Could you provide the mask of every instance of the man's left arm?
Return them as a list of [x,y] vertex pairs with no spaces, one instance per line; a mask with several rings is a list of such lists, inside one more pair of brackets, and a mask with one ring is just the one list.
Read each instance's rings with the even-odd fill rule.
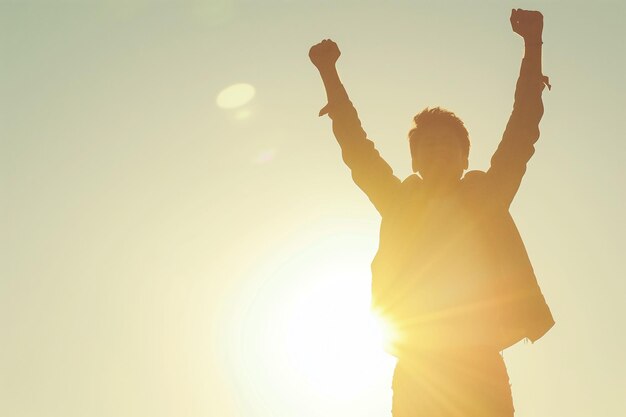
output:
[[512,201],[519,187],[526,168],[527,163],[534,153],[534,145],[540,136],[539,123],[542,117],[544,108],[541,95],[545,84],[550,88],[547,77],[543,77],[541,64],[543,16],[540,12],[514,9],[511,15],[511,23],[513,31],[523,37],[525,44],[525,52],[516,86],[514,107],[503,136],[501,143],[492,158],[488,175],[494,187],[495,197],[498,201],[508,207]]

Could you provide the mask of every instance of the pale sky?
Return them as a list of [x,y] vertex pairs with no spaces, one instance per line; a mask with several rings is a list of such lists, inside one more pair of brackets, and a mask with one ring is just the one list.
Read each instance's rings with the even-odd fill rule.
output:
[[[62,0],[56,1],[0,0],[0,247],[0,415],[16,417],[221,416],[231,417],[389,416],[392,360],[366,348],[360,356],[351,355],[345,346],[359,315],[367,310],[370,282],[369,265],[378,245],[379,215],[350,179],[327,120],[316,115],[326,101],[321,82],[307,55],[310,46],[327,37],[337,41],[342,52],[338,68],[367,132],[400,178],[411,174],[406,136],[413,115],[428,105],[448,107],[466,122],[472,143],[470,168],[486,169],[510,114],[523,41],[509,29],[510,8],[538,9],[544,13],[544,70],[554,88],[544,92],[545,113],[536,150],[512,209],[543,291],[557,325],[536,344],[521,343],[505,351],[517,416],[620,417],[626,415],[626,270],[623,257],[626,233],[624,113],[626,109],[626,4],[622,1],[423,1],[185,0]],[[220,91],[239,82],[254,87],[254,96],[243,106],[225,110],[216,103]]]

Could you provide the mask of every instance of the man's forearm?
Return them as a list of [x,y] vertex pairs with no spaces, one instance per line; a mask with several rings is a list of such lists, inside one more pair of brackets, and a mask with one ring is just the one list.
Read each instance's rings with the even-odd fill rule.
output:
[[320,74],[325,88],[328,105],[322,111],[320,115],[328,111],[327,107],[342,101],[348,99],[347,93],[344,88],[339,77],[336,67],[334,66],[323,67],[319,69]]
[[549,89],[551,88],[548,77],[544,76],[542,72],[542,43],[541,39],[533,40],[525,39],[525,48],[524,57],[522,61],[520,72],[520,80],[540,81],[542,85],[545,84]]
[[542,43],[540,38],[534,39],[525,39],[525,48],[524,57],[521,64],[519,77],[516,86],[515,94],[514,113],[511,119],[516,119],[521,116],[528,122],[528,116],[538,124],[543,112],[541,94],[545,84],[550,88],[548,78],[543,75],[542,70]]
[[525,40],[525,50],[520,73],[521,77],[539,78],[543,77],[542,70],[542,44],[541,40]]

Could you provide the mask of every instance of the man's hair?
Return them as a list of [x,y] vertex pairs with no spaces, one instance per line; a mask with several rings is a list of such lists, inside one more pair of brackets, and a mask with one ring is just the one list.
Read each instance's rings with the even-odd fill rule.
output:
[[468,157],[470,145],[469,136],[468,132],[464,125],[463,121],[457,117],[454,113],[439,107],[431,108],[426,108],[414,117],[414,127],[410,130],[408,135],[410,146],[411,155],[414,160],[417,154],[417,143],[422,131],[432,126],[445,126],[449,127],[455,132],[465,156]]

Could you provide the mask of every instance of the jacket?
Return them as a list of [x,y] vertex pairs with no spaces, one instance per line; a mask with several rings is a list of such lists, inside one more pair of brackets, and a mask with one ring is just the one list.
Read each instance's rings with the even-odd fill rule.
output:
[[[469,214],[472,226],[479,231],[491,253],[496,283],[488,301],[498,316],[495,345],[501,350],[525,338],[536,341],[553,326],[554,320],[540,289],[521,237],[509,212],[509,207],[518,189],[539,135],[538,125],[543,113],[541,93],[547,80],[527,63],[525,57],[516,87],[514,108],[500,144],[491,161],[491,167],[487,172],[470,171],[460,180],[458,191]],[[414,255],[408,252],[413,247],[408,240],[411,234],[418,233],[419,206],[423,189],[421,178],[414,174],[402,181],[393,175],[392,169],[381,157],[362,127],[358,115],[342,86],[339,98],[328,104],[319,114],[328,113],[333,122],[333,132],[341,148],[343,160],[351,171],[353,180],[367,195],[382,217],[379,248],[372,264],[372,308],[384,312],[393,310],[394,300],[403,293],[406,277],[412,273],[406,262]]]

